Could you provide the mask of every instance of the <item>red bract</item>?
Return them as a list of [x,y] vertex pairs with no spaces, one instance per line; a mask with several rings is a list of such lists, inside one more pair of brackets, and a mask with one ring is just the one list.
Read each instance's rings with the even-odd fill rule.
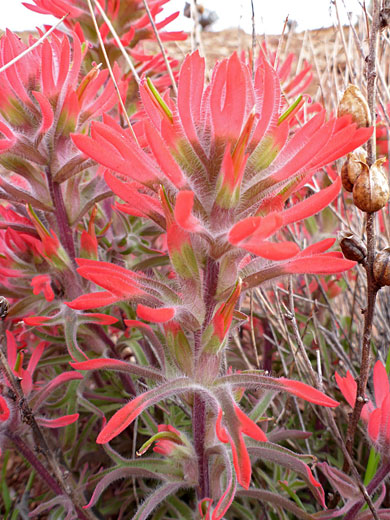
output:
[[[166,237],[166,251],[157,252],[169,263],[167,269],[162,262],[154,272],[147,260],[131,270],[104,262],[79,261],[79,274],[108,291],[84,295],[67,305],[80,310],[130,299],[140,319],[157,324],[159,336],[143,326],[166,380],[158,386],[137,396],[114,414],[103,427],[97,439],[98,444],[108,443],[123,432],[145,409],[166,398],[191,392],[203,397],[208,416],[216,417],[216,437],[208,439],[207,448],[217,443],[224,475],[225,492],[219,492],[214,518],[221,518],[232,502],[236,489],[235,477],[244,488],[249,488],[252,469],[244,434],[265,444],[267,436],[233,401],[234,391],[262,387],[270,392],[283,390],[321,406],[334,407],[339,403],[300,381],[270,378],[257,371],[223,375],[222,355],[233,327],[245,322],[246,316],[235,308],[242,292],[278,276],[294,273],[338,273],[355,265],[337,252],[327,252],[335,240],[325,239],[302,250],[297,245],[284,239],[284,228],[319,212],[336,198],[340,189],[338,177],[329,186],[308,197],[302,187],[318,169],[364,142],[371,133],[372,129],[358,129],[347,117],[326,121],[323,109],[297,130],[289,127],[302,104],[301,98],[283,114],[280,109],[282,103],[278,75],[262,56],[259,60],[254,79],[248,67],[235,55],[215,66],[210,84],[204,85],[204,60],[195,53],[185,59],[180,72],[177,101],[172,100],[167,93],[160,95],[149,78],[141,81],[140,92],[147,118],[139,113],[140,120],[135,127],[136,138],[110,118],[92,124],[90,134],[73,134],[71,139],[82,152],[106,168],[105,178],[110,187],[126,203],[116,207],[125,213],[146,219]],[[194,445],[199,446],[198,422],[205,421],[199,414],[194,397],[193,408]],[[322,488],[305,466],[303,474],[323,504]],[[102,361],[93,360],[83,363],[86,370],[109,366]],[[140,327],[135,320],[126,320],[127,324]],[[128,265],[137,265],[137,259],[131,258]],[[111,362],[112,367],[123,369],[117,362]]]
[[251,465],[249,455],[242,434],[246,434],[253,439],[263,442],[267,441],[267,437],[260,427],[250,420],[238,406],[234,405],[235,415],[239,425],[238,428],[231,428],[230,431],[222,426],[222,421],[223,413],[222,409],[219,410],[216,425],[216,433],[219,440],[224,443],[229,442],[232,450],[233,462],[237,477],[238,482],[247,490],[249,486],[251,477]]
[[[282,260],[295,257],[300,253],[295,243],[273,242],[269,239],[286,225],[299,221],[320,211],[336,197],[341,186],[338,179],[329,187],[280,213],[272,210],[272,201],[277,199],[279,208],[321,167],[366,141],[373,130],[364,128],[358,130],[348,117],[326,121],[323,110],[291,135],[289,140],[289,118],[283,118],[279,111],[281,96],[277,74],[263,58],[259,62],[254,81],[248,68],[236,55],[216,65],[211,82],[206,88],[203,83],[204,61],[195,53],[185,59],[180,72],[177,103],[158,94],[151,83],[143,81],[140,91],[145,110],[153,123],[143,122],[146,151],[136,144],[118,125],[94,123],[90,135],[73,135],[74,142],[85,154],[121,175],[116,180],[110,175],[110,187],[127,202],[139,199],[139,208],[146,207],[142,215],[153,219],[152,212],[159,211],[158,187],[163,184],[169,196],[169,204],[176,209],[171,215],[165,210],[168,245],[170,233],[179,239],[180,233],[193,233],[182,238],[190,249],[193,241],[201,239],[214,257],[220,259],[239,248],[271,260]],[[337,272],[353,265],[335,257],[330,268],[325,255],[311,271],[309,263],[284,264],[283,272],[320,272],[320,264],[327,271]],[[171,262],[181,271],[175,252],[170,251]],[[135,206],[132,213],[141,214]],[[174,250],[183,253],[178,244]],[[154,210],[150,205],[154,195]],[[110,154],[101,152],[109,148]],[[125,212],[132,212],[127,205]]]
[[103,306],[126,299],[142,295],[144,291],[141,289],[137,280],[141,277],[136,273],[127,270],[119,266],[113,264],[80,258],[78,261],[79,266],[78,271],[81,275],[108,290],[101,292],[85,294],[68,304],[71,308],[78,309],[85,309]]
[[[99,3],[114,26],[124,45],[135,46],[140,39],[155,39],[148,16],[145,12],[142,0],[104,0]],[[90,38],[96,38],[96,34],[87,4],[82,0],[32,0],[35,4],[24,3],[23,5],[36,12],[46,14],[50,14],[58,18],[68,15],[63,22],[69,29],[77,31],[80,35],[85,34]],[[94,11],[97,18],[101,34],[106,44],[112,42],[112,36],[98,9],[94,5]],[[162,11],[162,7],[169,0],[149,0],[148,4],[153,18]],[[183,32],[166,32],[162,31],[159,37],[164,41],[187,39]],[[178,11],[155,25],[159,30],[163,28],[178,16]]]
[[7,343],[7,357],[9,365],[14,375],[21,379],[21,386],[24,394],[27,396],[33,391],[33,375],[45,348],[46,342],[42,341],[35,347],[30,357],[28,365],[26,369],[23,368],[23,359],[24,355],[23,351],[18,353],[16,340],[14,336],[10,331],[6,331]]
[[[57,32],[0,74],[0,164],[4,171],[0,183],[0,197],[20,204],[16,208],[23,225],[16,223],[6,235],[17,247],[16,251],[8,244],[4,254],[13,258],[10,264],[26,272],[31,265],[26,259],[33,254],[35,263],[41,263],[44,256],[50,266],[45,268],[45,274],[49,269],[63,273],[71,269],[70,257],[75,256],[72,233],[65,233],[66,220],[76,218],[85,203],[82,196],[74,196],[83,177],[79,174],[90,165],[76,149],[69,138],[69,132],[85,129],[90,119],[112,109],[117,101],[116,93],[107,71],[95,66],[83,78],[81,69],[85,54],[85,48],[74,33],[71,38]],[[15,35],[9,31],[0,39],[0,66],[5,65],[26,50],[27,46]],[[42,211],[52,215],[61,213],[61,225],[51,218],[49,226],[46,216],[42,219]],[[99,187],[95,183],[88,192],[88,201],[98,195]],[[35,227],[35,231],[24,214],[23,205],[28,204],[28,213]],[[122,92],[125,84],[119,80],[119,87]],[[114,67],[114,72],[118,77],[118,67]],[[17,260],[14,253],[22,253]],[[72,186],[69,190],[68,179]],[[30,43],[35,41],[32,37]]]
[[[381,361],[377,361],[374,367],[373,375],[374,391],[376,405],[370,400],[364,405],[361,413],[361,417],[367,424],[367,433],[377,449],[387,457],[390,445],[390,385],[388,375],[385,367]],[[357,384],[350,372],[348,370],[346,376],[342,378],[336,371],[336,381],[343,395],[353,409],[356,400]]]
[[[158,425],[158,432],[167,432],[173,434],[171,439],[170,437],[164,438],[162,437],[157,440],[154,448],[153,449],[154,452],[167,456],[171,455],[177,445],[181,445],[183,443],[180,439],[180,433],[176,429],[169,425]],[[175,435],[178,438],[174,438]]]
[[[59,375],[45,385],[33,383],[33,377],[47,343],[43,341],[31,348],[31,352],[27,368],[23,368],[25,350],[18,350],[16,341],[14,336],[8,329],[6,332],[7,344],[7,360],[11,371],[20,381],[20,386],[25,398],[31,399],[34,404],[32,406],[36,414],[36,422],[44,427],[53,428],[63,427],[73,423],[78,420],[79,414],[64,415],[56,418],[39,417],[38,413],[40,408],[49,396],[61,385],[67,382],[82,379],[80,374],[73,372]],[[10,416],[10,409],[5,399],[0,394],[0,427],[2,422],[6,422]],[[16,430],[25,428],[19,421],[19,414],[12,426]],[[7,378],[1,377],[0,382],[12,388],[11,382]]]
[[53,290],[51,286],[51,281],[49,275],[37,275],[31,280],[31,284],[33,287],[33,293],[37,295],[42,291],[47,301],[51,302],[54,298],[54,294]]
[[0,427],[2,422],[3,423],[7,422],[10,416],[10,409],[7,402],[5,398],[0,395]]

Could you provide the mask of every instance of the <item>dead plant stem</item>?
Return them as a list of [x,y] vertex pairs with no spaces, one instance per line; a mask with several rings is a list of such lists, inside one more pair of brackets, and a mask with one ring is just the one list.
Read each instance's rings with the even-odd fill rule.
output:
[[[366,223],[367,261],[365,265],[367,281],[367,285],[366,300],[367,304],[364,313],[364,320],[361,355],[360,374],[357,380],[357,392],[355,404],[353,411],[350,417],[347,431],[346,444],[347,451],[351,456],[353,447],[355,434],[362,409],[365,403],[365,395],[370,367],[370,348],[372,329],[375,307],[376,297],[378,289],[373,276],[373,265],[375,254],[375,246],[376,242],[375,231],[375,213],[368,213]],[[372,124],[374,128],[373,134],[367,144],[367,163],[369,167],[375,162],[376,154],[375,128],[376,114],[376,60],[379,30],[379,5],[378,0],[373,0],[373,12],[369,43],[369,53],[367,59],[367,96],[368,104],[371,115]],[[348,471],[350,464],[347,458],[344,461],[343,471]]]
[[[353,475],[366,503],[372,513],[374,520],[379,520],[375,507],[366,488],[361,480],[359,472],[356,468],[346,445],[343,440],[333,414],[329,408],[323,408],[323,413],[325,414],[327,423],[331,430],[333,435],[341,449],[344,455],[345,459],[348,463]],[[294,297],[291,284],[290,283],[289,300],[289,314],[288,319],[291,324],[296,341],[307,371],[314,387],[323,392],[323,386],[318,374],[314,370],[308,357],[305,346],[303,343],[299,330],[295,315],[294,306]]]

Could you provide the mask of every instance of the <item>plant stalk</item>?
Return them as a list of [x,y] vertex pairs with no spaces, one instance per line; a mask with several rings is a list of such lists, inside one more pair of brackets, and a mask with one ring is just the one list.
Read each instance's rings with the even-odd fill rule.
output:
[[66,251],[74,266],[77,267],[75,261],[75,248],[72,230],[69,225],[67,214],[62,194],[61,185],[57,182],[53,180],[50,168],[49,166],[45,170],[50,193],[55,211],[61,243],[62,243]]
[[[368,494],[371,495],[374,493],[379,486],[386,478],[390,472],[390,460],[386,460],[382,466],[378,470],[370,483],[368,484],[367,489]],[[364,504],[364,500],[361,500],[352,507],[345,516],[343,520],[353,520]]]
[[6,437],[11,440],[14,445],[18,451],[28,462],[37,472],[45,483],[51,488],[54,493],[62,495],[63,493],[61,487],[57,481],[47,470],[29,447],[24,442],[18,435],[8,430],[5,433]]
[[[367,281],[367,304],[364,314],[364,322],[361,357],[361,366],[360,375],[357,380],[357,392],[355,404],[353,411],[350,417],[347,431],[346,446],[349,454],[351,455],[353,447],[355,434],[362,409],[365,403],[365,396],[370,366],[370,346],[376,299],[378,288],[373,275],[373,265],[375,257],[375,247],[376,243],[375,230],[375,213],[368,213],[366,224],[367,258],[365,266]],[[376,137],[375,133],[376,115],[376,60],[378,37],[380,28],[379,11],[379,4],[378,0],[373,0],[373,9],[372,22],[369,41],[369,53],[367,59],[367,99],[371,117],[372,124],[374,128],[373,134],[367,144],[367,163],[369,167],[375,162],[376,156]],[[348,462],[345,458],[343,468],[346,473],[350,467]]]
[[[43,465],[30,448],[18,435],[8,430],[5,434],[8,439],[11,440],[17,450],[28,462],[36,471],[39,476],[56,495],[62,495],[69,496],[63,490],[61,486],[58,482]],[[91,520],[96,517],[90,512],[85,511],[77,505],[73,504],[79,520]]]
[[[194,397],[192,419],[193,417],[193,431],[195,451],[198,458],[198,471],[199,485],[197,491],[197,495],[198,501],[210,496],[209,487],[209,481],[208,460],[205,451],[206,419],[206,404],[203,398],[200,394],[195,394]],[[210,322],[212,318],[216,303],[215,296],[217,288],[219,265],[215,260],[208,258],[204,275],[204,291],[203,295],[205,306],[205,317],[201,331],[195,332],[195,346],[194,350],[195,364],[195,374],[198,369],[197,364],[199,356],[201,352],[201,340],[202,334]]]

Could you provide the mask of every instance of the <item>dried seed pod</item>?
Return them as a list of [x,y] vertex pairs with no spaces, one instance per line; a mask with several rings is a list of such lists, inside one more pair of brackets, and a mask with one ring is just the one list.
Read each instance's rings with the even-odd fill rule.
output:
[[10,305],[8,301],[5,297],[1,296],[0,297],[0,317],[3,321],[7,316],[9,311]]
[[366,246],[362,240],[358,236],[351,232],[347,231],[341,231],[339,234],[339,240],[341,249],[345,258],[351,260],[361,263],[363,262],[367,255],[367,250]]
[[353,183],[349,180],[348,171],[348,165],[349,159],[347,159],[342,166],[341,171],[341,178],[342,184],[345,190],[349,192],[353,192]]
[[376,254],[373,266],[373,272],[375,280],[379,286],[390,285],[390,247],[388,247]]
[[351,183],[354,185],[358,177],[362,172],[364,167],[362,164],[366,163],[367,153],[361,146],[353,152],[348,154],[348,176]]
[[348,114],[352,116],[353,121],[357,124],[358,127],[368,127],[371,123],[371,119],[368,105],[366,100],[359,88],[355,85],[349,84],[343,95],[338,106],[337,116],[341,117]]
[[343,165],[341,171],[341,178],[344,189],[349,192],[353,192],[353,186],[363,169],[362,163],[365,163],[367,154],[365,150],[361,146],[353,152],[347,155],[347,159]]
[[386,205],[389,199],[390,194],[389,185],[386,173],[383,167],[383,163],[387,160],[384,157],[376,161],[369,169],[366,163],[360,163],[364,166],[362,172],[357,179],[353,188],[353,198],[355,206],[365,212],[370,213],[378,211]]
[[379,27],[381,31],[390,26],[390,8],[383,8],[380,10],[379,17],[380,27]]

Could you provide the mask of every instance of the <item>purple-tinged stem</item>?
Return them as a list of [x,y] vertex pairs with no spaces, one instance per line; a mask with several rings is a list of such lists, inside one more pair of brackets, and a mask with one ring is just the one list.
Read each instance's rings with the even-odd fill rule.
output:
[[[56,495],[63,495],[67,496],[57,481],[47,470],[33,452],[23,441],[19,436],[9,431],[8,430],[5,434],[9,440],[11,440],[17,450],[28,462],[36,471],[39,476]],[[82,509],[75,505],[74,506],[77,512],[77,518],[81,520],[89,520],[90,516],[87,516]]]
[[205,450],[206,418],[206,405],[204,399],[198,394],[194,394],[193,411],[193,425],[194,445],[198,460],[198,476],[199,486],[197,492],[197,496],[198,500],[202,500],[204,498],[209,497],[209,481],[208,462]]
[[19,436],[15,434],[10,431],[6,431],[5,434],[12,442],[21,455],[24,457],[37,472],[45,483],[51,488],[54,493],[59,494],[64,494],[59,484],[43,465],[35,455],[31,449],[25,444]]
[[62,194],[61,185],[53,180],[50,168],[48,166],[45,170],[50,193],[55,211],[61,242],[63,245],[74,266],[76,266],[75,259],[75,249],[72,229],[70,228],[66,210]]
[[[195,449],[198,459],[198,470],[199,486],[197,491],[197,495],[199,500],[210,496],[208,462],[205,450],[206,420],[206,404],[201,395],[195,393],[194,398],[192,419],[193,417],[193,432]],[[194,355],[196,364],[202,348],[201,341],[202,334],[210,322],[212,318],[216,303],[215,298],[218,280],[219,264],[211,258],[208,258],[203,280],[204,288],[205,318],[202,326],[202,330],[195,333],[195,350]]]
[[205,317],[202,328],[202,332],[206,329],[212,318],[216,303],[215,300],[215,296],[217,288],[218,281],[219,265],[214,259],[208,258],[204,278],[204,301],[206,310]]

